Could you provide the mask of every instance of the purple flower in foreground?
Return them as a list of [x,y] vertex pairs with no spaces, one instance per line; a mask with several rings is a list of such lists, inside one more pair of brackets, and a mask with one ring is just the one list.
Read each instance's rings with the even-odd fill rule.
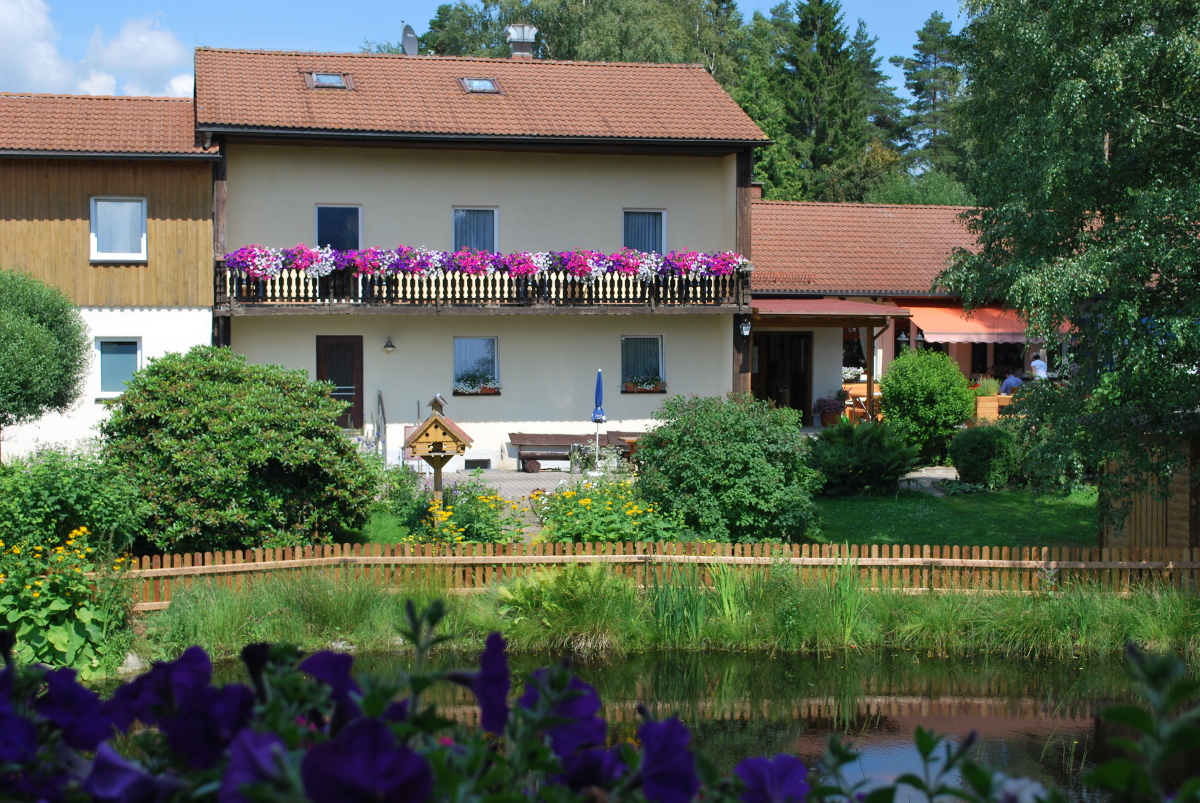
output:
[[480,669],[474,681],[473,689],[481,711],[480,723],[485,731],[495,734],[502,733],[509,717],[508,696],[511,686],[511,682],[506,653],[506,642],[500,633],[493,632],[489,635],[479,661]]
[[772,759],[757,757],[744,759],[734,768],[734,772],[743,782],[746,788],[741,797],[742,803],[804,803],[811,788],[807,781],[808,771],[801,760],[793,756],[780,753]]
[[78,750],[94,750],[98,744],[112,734],[113,728],[111,719],[102,712],[100,697],[94,692],[77,683],[75,670],[64,668],[46,672],[47,691],[34,703],[36,711],[62,730],[64,740],[69,746]]
[[313,803],[423,803],[430,796],[433,780],[430,765],[424,757],[405,746],[396,744],[394,736],[388,725],[376,718],[361,718],[349,724],[334,740],[314,746],[302,760],[301,771],[305,791]]
[[675,717],[662,721],[646,721],[639,727],[638,734],[643,746],[642,777],[645,797],[654,803],[690,803],[701,785],[696,774],[694,757],[689,748],[690,734],[688,729]]
[[38,732],[33,723],[9,711],[0,710],[0,763],[26,763],[32,760],[36,753],[38,745]]
[[[604,743],[607,731],[606,721],[597,716],[601,708],[601,702],[595,688],[572,675],[569,685],[567,697],[556,704],[549,714],[551,718],[560,721],[547,727],[545,731],[550,738],[553,752],[561,759],[567,759],[581,748]],[[548,670],[542,669],[534,672],[518,704],[531,711],[535,709],[540,698],[539,684],[545,687],[549,677]]]
[[83,785],[83,790],[90,795],[96,803],[158,803],[169,798],[176,792],[187,785],[174,778],[152,776],[123,758],[107,744],[101,744],[98,749],[91,773]]
[[354,659],[351,655],[328,651],[316,652],[307,658],[299,665],[300,669],[331,688],[331,698],[336,704],[352,706],[351,693],[360,694],[361,689],[351,675]]
[[607,749],[596,748],[579,751],[566,764],[566,770],[563,780],[574,791],[580,791],[589,787],[607,787],[622,778],[628,771],[616,748]]
[[179,703],[188,699],[199,690],[208,687],[212,676],[212,665],[209,656],[199,647],[190,647],[176,661],[156,663],[150,671],[127,684],[118,687],[111,698],[102,705],[103,712],[110,717],[120,731],[127,731],[134,720],[139,720],[147,724],[157,724],[170,716]]
[[187,758],[188,765],[206,770],[216,764],[234,737],[249,721],[253,712],[254,696],[252,690],[242,684],[231,684],[220,688],[206,687],[197,690],[181,704],[178,714],[161,722],[160,727],[170,747]]
[[270,784],[282,774],[279,759],[285,749],[283,742],[276,734],[255,732],[247,728],[239,733],[230,746],[230,759],[225,771],[218,794],[218,803],[250,803],[242,793],[244,787],[259,784]]

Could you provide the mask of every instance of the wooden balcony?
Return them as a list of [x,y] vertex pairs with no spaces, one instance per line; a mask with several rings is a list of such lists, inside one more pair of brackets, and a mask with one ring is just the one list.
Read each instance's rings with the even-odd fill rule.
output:
[[356,276],[342,271],[318,279],[300,271],[286,270],[272,279],[258,280],[218,263],[215,276],[216,308],[232,315],[352,313],[498,314],[622,313],[725,313],[741,311],[749,285],[747,274],[691,278],[665,275],[649,283],[625,274],[607,274],[586,283],[560,271],[529,277],[513,277],[505,273],[477,276],[455,273],[427,276],[406,275]]

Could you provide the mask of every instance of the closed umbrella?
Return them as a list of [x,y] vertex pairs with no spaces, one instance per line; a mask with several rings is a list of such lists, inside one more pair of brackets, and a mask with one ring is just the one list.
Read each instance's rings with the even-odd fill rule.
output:
[[596,463],[597,469],[599,466],[599,425],[606,422],[606,415],[602,408],[603,400],[603,393],[602,370],[598,368],[595,389],[595,408],[592,414],[591,420],[596,425],[595,444]]

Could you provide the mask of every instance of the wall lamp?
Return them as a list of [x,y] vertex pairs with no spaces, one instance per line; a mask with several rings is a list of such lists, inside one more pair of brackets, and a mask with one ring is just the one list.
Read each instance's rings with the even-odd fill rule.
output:
[[394,344],[390,335],[389,335],[383,347],[385,351],[390,354],[397,348]]
[[741,321],[740,326],[740,332],[743,337],[749,337],[751,333],[751,322],[748,318]]

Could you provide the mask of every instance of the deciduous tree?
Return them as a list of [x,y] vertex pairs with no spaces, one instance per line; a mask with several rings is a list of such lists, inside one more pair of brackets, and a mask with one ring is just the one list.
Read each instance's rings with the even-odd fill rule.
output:
[[971,3],[963,40],[964,65],[972,83],[960,116],[977,152],[978,165],[972,183],[981,207],[969,217],[981,250],[958,255],[940,284],[974,306],[1000,300],[1026,317],[1031,336],[1046,340],[1053,354],[1064,340],[1072,344],[1069,364],[1060,369],[1061,383],[1036,382],[1014,405],[1033,441],[1030,457],[1044,487],[1055,487],[1079,465],[1085,472],[1110,467],[1101,476],[1102,487],[1125,492],[1144,486],[1152,469],[1164,477],[1187,460],[1181,444],[1200,438],[1200,131],[1200,6],[1190,0],[1101,0],[1083,5],[1065,0],[992,0]]

